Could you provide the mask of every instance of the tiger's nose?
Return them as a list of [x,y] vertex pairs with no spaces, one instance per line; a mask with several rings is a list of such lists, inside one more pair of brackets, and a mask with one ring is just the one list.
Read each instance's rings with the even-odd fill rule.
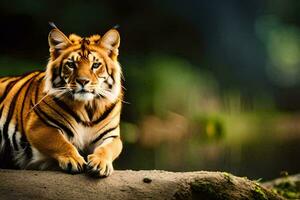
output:
[[83,87],[89,83],[91,81],[89,79],[85,78],[76,78],[76,82],[82,86]]

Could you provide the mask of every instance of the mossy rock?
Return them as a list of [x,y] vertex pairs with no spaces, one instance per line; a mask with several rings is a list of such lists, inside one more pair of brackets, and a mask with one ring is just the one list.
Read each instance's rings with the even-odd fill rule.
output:
[[273,192],[282,196],[288,199],[300,199],[300,181],[296,182],[292,182],[287,179],[287,180],[278,184],[274,185],[273,189],[272,190]]

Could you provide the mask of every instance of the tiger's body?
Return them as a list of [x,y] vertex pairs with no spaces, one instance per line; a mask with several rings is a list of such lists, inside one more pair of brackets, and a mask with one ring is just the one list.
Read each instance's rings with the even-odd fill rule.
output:
[[82,38],[76,35],[66,36],[55,27],[49,34],[50,54],[50,59],[45,72],[41,71],[33,72],[22,76],[0,78],[0,168],[43,169],[60,168],[71,173],[83,172],[86,165],[87,173],[100,177],[111,175],[113,169],[112,162],[120,153],[122,149],[122,143],[120,139],[119,127],[123,93],[121,83],[121,69],[117,60],[119,41],[119,33],[113,29],[106,33],[102,38],[98,35],[87,38]]

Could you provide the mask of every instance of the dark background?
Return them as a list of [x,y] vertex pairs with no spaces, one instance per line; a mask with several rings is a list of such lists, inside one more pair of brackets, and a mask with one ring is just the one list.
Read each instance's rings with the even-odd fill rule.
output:
[[278,176],[280,172],[299,173],[300,165],[299,155],[300,151],[300,55],[300,2],[296,0],[258,0],[246,1],[230,0],[224,1],[220,0],[200,1],[196,0],[132,1],[89,0],[55,1],[14,0],[0,2],[0,75],[22,74],[27,71],[45,68],[49,56],[47,38],[50,28],[47,22],[52,21],[66,34],[75,33],[82,36],[88,36],[96,33],[103,34],[111,28],[117,25],[121,35],[120,62],[123,68],[126,91],[122,122],[122,135],[125,145],[123,153],[115,166],[119,169],[161,169],[178,171],[201,170],[215,170],[228,171],[238,175],[268,179]]

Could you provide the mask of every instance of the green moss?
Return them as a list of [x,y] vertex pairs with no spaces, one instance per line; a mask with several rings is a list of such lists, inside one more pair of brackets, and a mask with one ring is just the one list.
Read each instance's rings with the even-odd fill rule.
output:
[[254,189],[251,190],[254,198],[256,200],[268,200],[267,196],[266,195],[262,189],[258,184],[255,184],[255,185]]
[[209,194],[215,194],[215,191],[211,184],[208,182],[203,181],[199,180],[196,180],[189,185],[191,185],[191,189],[196,192],[203,192]]
[[206,181],[200,180],[196,180],[190,183],[191,189],[194,195],[193,197],[196,197],[193,199],[200,199],[219,200],[229,200],[230,198],[226,196],[221,192],[217,190],[216,191],[216,187],[212,185],[212,183]]
[[290,181],[287,178],[287,180],[278,184],[274,186],[272,190],[273,192],[282,196],[288,199],[300,199],[300,182],[298,186],[297,187],[297,183],[294,183]]

